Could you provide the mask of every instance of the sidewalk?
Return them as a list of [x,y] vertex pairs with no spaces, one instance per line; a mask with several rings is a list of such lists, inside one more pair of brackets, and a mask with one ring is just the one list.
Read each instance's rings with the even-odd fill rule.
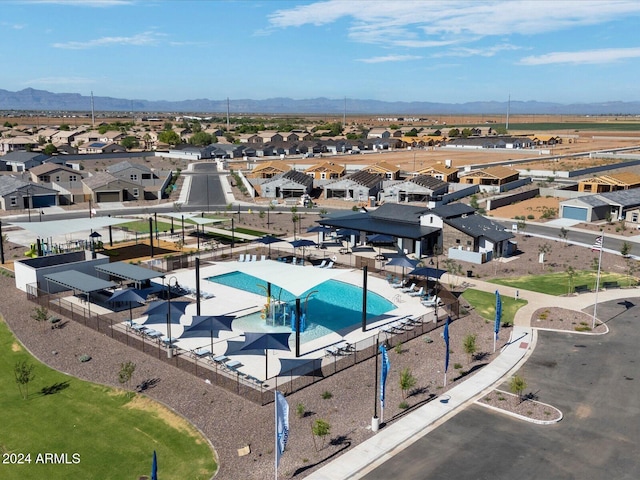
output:
[[[313,480],[359,479],[440,425],[487,391],[494,388],[502,382],[505,377],[515,372],[532,352],[537,338],[536,330],[529,325],[534,312],[540,308],[556,306],[562,301],[562,307],[579,311],[595,303],[597,293],[589,293],[568,297],[559,297],[528,291],[519,290],[519,297],[529,302],[517,312],[509,341],[502,349],[500,355],[492,362],[470,378],[429,403],[389,426],[381,428],[375,436],[352,449],[340,457],[307,477]],[[474,279],[469,288],[490,292],[500,291],[501,295],[515,297],[516,289]],[[613,289],[598,292],[597,299],[598,303],[635,296],[627,289]],[[443,276],[442,282],[470,280],[462,277],[447,276]]]

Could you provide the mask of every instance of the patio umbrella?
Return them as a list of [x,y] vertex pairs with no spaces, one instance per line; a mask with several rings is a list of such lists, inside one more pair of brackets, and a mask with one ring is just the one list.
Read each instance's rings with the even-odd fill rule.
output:
[[260,238],[256,239],[256,242],[269,246],[269,256],[271,256],[271,254],[270,245],[273,243],[282,242],[283,240],[279,238],[269,235],[267,235]]
[[409,272],[410,275],[421,276],[434,279],[440,279],[445,272],[446,274],[446,270],[430,267],[419,267]]
[[310,246],[317,246],[316,242],[313,241],[308,239],[298,239],[296,240],[288,242],[294,247],[294,253],[296,248],[302,247],[303,249],[303,258],[304,256],[304,248]]
[[209,333],[211,344],[211,351],[213,354],[213,338],[221,331],[232,331],[231,324],[235,317],[222,315],[218,316],[209,315],[205,316],[196,316],[198,315],[192,317],[192,325],[186,328],[180,338],[195,337],[203,336],[203,334]]
[[135,302],[140,304],[144,304],[148,293],[132,288],[128,288],[124,289],[115,291],[112,295],[108,300],[108,302],[129,302],[130,324],[132,324],[132,303]]
[[404,279],[405,268],[410,268],[414,269],[419,262],[417,260],[413,260],[403,255],[399,256],[393,257],[386,263],[386,266],[398,266],[402,267],[403,271],[402,275]]
[[265,381],[268,377],[268,350],[279,350],[290,351],[289,340],[291,333],[277,333],[255,332],[245,332],[245,342],[241,349],[242,351],[247,350],[265,350]]

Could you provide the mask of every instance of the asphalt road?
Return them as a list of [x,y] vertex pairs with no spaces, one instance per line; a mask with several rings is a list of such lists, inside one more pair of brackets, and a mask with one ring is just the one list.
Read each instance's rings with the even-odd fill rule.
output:
[[[518,373],[524,377],[528,385],[527,392],[536,392],[541,401],[557,406],[565,415],[561,422],[548,426],[541,426],[519,420],[473,405],[457,415],[364,477],[368,480],[399,478],[404,480],[449,479],[569,480],[640,479],[640,464],[637,460],[640,454],[640,387],[638,341],[640,334],[637,329],[640,311],[640,299],[630,299],[627,309],[622,300],[599,305],[598,311],[613,316],[608,322],[611,332],[603,337],[564,333],[540,332],[535,351]],[[501,388],[508,391],[506,382]]]
[[202,168],[210,164],[198,164],[195,173],[191,174],[191,185],[186,203],[188,207],[197,207],[206,209],[210,209],[214,206],[220,206],[226,204],[223,188],[220,179],[220,174],[210,169]]

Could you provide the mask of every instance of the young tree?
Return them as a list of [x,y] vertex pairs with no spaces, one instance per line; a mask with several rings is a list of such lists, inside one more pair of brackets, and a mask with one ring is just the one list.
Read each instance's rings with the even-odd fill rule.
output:
[[576,274],[575,269],[571,266],[567,266],[565,271],[568,277],[568,292],[569,296],[573,291],[573,280]]
[[128,136],[124,138],[123,138],[120,143],[124,147],[128,150],[139,146],[139,142],[137,138],[134,136]]
[[523,377],[514,374],[510,380],[509,387],[511,392],[518,395],[520,402],[522,402],[524,398],[523,397],[523,393],[527,386],[526,382]]
[[561,228],[559,232],[559,236],[565,243],[566,246],[567,240],[568,231],[566,228],[562,227]]
[[33,312],[31,315],[31,317],[42,325],[45,325],[45,323],[48,319],[49,318],[49,314],[48,309],[44,306],[39,306],[34,308]]
[[399,383],[402,393],[403,400],[405,399],[408,391],[414,387],[417,382],[417,380],[413,375],[408,367],[401,371],[400,376]]
[[136,364],[130,361],[124,362],[126,363],[121,363],[121,367],[118,376],[118,380],[120,384],[126,385],[129,390],[130,386],[131,379],[136,368]]
[[541,261],[540,263],[542,264],[542,268],[544,271],[545,260],[545,256],[546,254],[551,252],[551,245],[547,243],[544,243],[538,247],[538,249]]
[[624,241],[621,248],[620,252],[623,257],[628,257],[629,253],[630,253],[631,247],[630,243],[626,241]]
[[28,399],[28,386],[30,382],[34,379],[35,375],[33,371],[34,366],[25,360],[16,362],[14,366],[14,371],[15,379],[19,389],[21,395],[24,399]]
[[314,447],[317,452],[318,450],[315,438],[316,436],[322,438],[322,448],[324,448],[325,437],[330,434],[331,426],[328,422],[322,419],[317,419],[312,425],[312,430]]
[[474,356],[477,351],[477,334],[470,334],[464,337],[463,344],[463,348],[465,352],[469,355],[469,362],[472,363]]

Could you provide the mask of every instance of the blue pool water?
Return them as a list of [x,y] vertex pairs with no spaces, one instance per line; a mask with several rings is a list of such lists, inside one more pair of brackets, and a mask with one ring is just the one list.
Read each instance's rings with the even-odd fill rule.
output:
[[[362,318],[362,288],[336,280],[328,280],[301,295],[301,310],[305,317],[305,328],[301,336],[301,341],[305,342],[360,323]],[[265,321],[260,312],[242,317],[234,321],[234,328],[246,331],[291,331],[290,321],[291,312],[295,311],[295,296],[275,285],[271,285],[271,295],[274,300],[286,303],[286,307],[277,312],[273,321]],[[207,278],[207,280],[264,296],[266,304],[266,282],[256,277],[240,272],[233,272],[225,274]],[[378,316],[396,308],[394,304],[377,294],[369,292],[367,296],[367,318]]]

